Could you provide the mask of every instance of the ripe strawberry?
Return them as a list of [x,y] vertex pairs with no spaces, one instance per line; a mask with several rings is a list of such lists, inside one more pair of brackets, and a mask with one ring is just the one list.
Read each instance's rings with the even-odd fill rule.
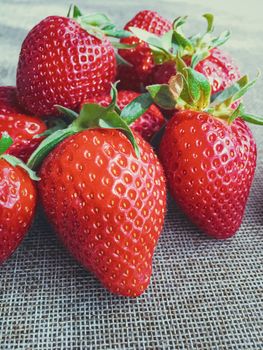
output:
[[[10,156],[4,155],[0,156],[0,264],[10,257],[22,240],[29,228],[33,219],[36,205],[36,193],[34,185],[26,171],[19,166],[19,161]],[[0,148],[3,152],[3,139],[7,137],[5,135],[0,142]]]
[[[146,112],[131,125],[131,129],[141,135],[146,141],[150,141],[154,134],[159,131],[164,124],[165,120],[163,116],[158,107],[152,105]],[[117,102],[118,106],[121,110],[132,101],[140,95],[133,91],[128,91],[122,90],[118,92]],[[106,95],[102,96],[99,96],[92,99],[86,100],[83,104],[88,102],[91,103],[97,103],[104,107],[109,106],[112,100],[111,95]]]
[[205,76],[186,66],[182,60],[178,59],[177,64],[177,75],[169,81],[169,85],[154,85],[147,88],[153,101],[163,107],[169,106],[177,109],[165,130],[160,145],[159,152],[172,196],[192,221],[210,236],[220,239],[227,238],[235,234],[241,224],[256,165],[256,145],[252,134],[245,121],[263,125],[263,118],[246,114],[242,102],[234,112],[231,107],[256,81],[249,82],[247,76],[242,77],[235,84],[224,90],[210,103],[211,87]]
[[37,135],[42,134],[46,130],[46,126],[44,122],[38,118],[25,115],[18,104],[16,97],[16,87],[11,87],[5,86],[0,88],[0,135],[6,132],[11,136],[13,143],[6,152],[15,156],[21,159],[26,162],[29,157],[43,139],[44,138],[36,138]]
[[58,114],[54,105],[61,104],[69,108],[75,109],[84,98],[95,96],[110,92],[111,83],[115,80],[116,68],[116,61],[113,47],[106,37],[102,33],[101,38],[94,36],[94,32],[88,27],[89,33],[77,23],[77,20],[58,16],[51,16],[44,19],[31,30],[22,44],[17,71],[17,86],[19,102],[32,114],[44,116],[48,116]]
[[[106,288],[117,294],[134,297],[140,295],[148,287],[152,270],[152,258],[164,221],[166,195],[165,182],[162,168],[150,145],[139,136],[133,136],[127,125],[115,112],[94,104],[85,104],[80,112],[80,116],[66,129],[53,134],[43,142],[43,147],[38,150],[29,161],[31,167],[38,166],[38,156],[43,159],[42,150],[46,154],[48,144],[52,148],[56,142],[64,139],[45,159],[40,169],[39,193],[45,210],[58,235],[68,250],[83,266],[93,272]],[[123,129],[129,139],[121,131],[114,129],[114,125]],[[86,126],[93,129],[84,130]],[[104,129],[99,129],[100,124]]]
[[[155,64],[153,56],[148,44],[144,43],[135,36],[121,39],[121,43],[130,45],[137,44],[137,46],[128,50],[120,49],[119,53],[126,61],[133,66],[125,65],[118,65],[118,78],[120,81],[119,89],[140,91],[142,86],[147,84]],[[146,10],[140,12],[125,25],[124,29],[128,31],[130,27],[135,27],[143,29],[159,36],[167,32],[172,29],[172,24],[157,13],[157,12]]]
[[11,113],[22,113],[21,109],[18,104],[17,97],[17,92],[16,87],[10,86],[0,86],[0,113],[4,114]]
[[191,220],[207,234],[218,239],[228,238],[236,232],[241,224],[256,165],[256,144],[251,132],[245,122],[239,118],[229,125],[226,121],[218,119],[206,113],[188,110],[175,113],[174,117],[169,121],[160,146],[160,158],[165,169],[172,196]]

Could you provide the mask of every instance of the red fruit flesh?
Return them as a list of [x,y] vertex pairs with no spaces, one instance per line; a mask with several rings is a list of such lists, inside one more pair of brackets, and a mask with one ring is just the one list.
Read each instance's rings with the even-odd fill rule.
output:
[[10,257],[10,256],[18,246],[28,230],[31,224],[34,215],[36,203],[36,194],[34,186],[28,175],[26,174],[24,170],[18,167],[14,167],[8,163],[4,159],[0,159],[0,264]]
[[183,210],[193,222],[210,236],[220,239],[227,238],[235,234],[241,224],[256,165],[256,145],[250,130],[244,121],[238,118],[230,125],[205,113],[190,111],[182,111],[176,113],[173,118],[169,121],[159,149],[160,157],[166,173],[169,186],[173,197]]
[[133,148],[128,140],[120,131],[105,129],[90,129],[70,137],[59,144],[45,160],[40,171],[39,191],[44,208],[59,237],[70,252],[84,267],[92,271],[98,278],[111,292],[122,295],[134,297],[140,295],[146,289],[149,284],[152,271],[152,258],[164,221],[166,196],[165,183],[162,168],[150,146],[141,137],[136,137],[141,153],[140,158],[136,157]]
[[57,115],[58,113],[54,105],[58,104],[72,109],[76,109],[83,98],[109,93],[111,87],[111,83],[115,80],[116,68],[116,61],[113,47],[106,37],[101,40],[85,31],[78,23],[68,18],[52,16],[43,20],[30,31],[22,45],[17,72],[17,85],[19,102],[31,113],[37,115],[46,116]]
[[[141,135],[146,141],[150,141],[157,131],[158,132],[165,123],[165,119],[159,109],[153,104],[148,110],[131,125],[131,129]],[[139,94],[133,91],[127,91],[123,90],[118,92],[118,97],[117,102],[118,106],[121,110],[133,100],[139,96]],[[106,95],[102,96],[99,96],[95,98],[88,100],[82,103],[97,103],[105,107],[109,106],[112,100],[110,95]]]
[[[138,44],[135,48],[127,50],[119,50],[119,54],[128,62],[133,65],[132,67],[123,65],[118,66],[118,80],[120,80],[119,89],[141,91],[141,86],[147,85],[154,66],[154,62],[151,50],[147,44],[134,37],[130,37],[121,39],[121,43],[130,45],[134,44]],[[131,20],[125,25],[124,29],[128,31],[130,27],[135,27],[143,29],[160,36],[172,29],[172,24],[157,13],[157,12],[144,10],[146,11],[141,11]]]

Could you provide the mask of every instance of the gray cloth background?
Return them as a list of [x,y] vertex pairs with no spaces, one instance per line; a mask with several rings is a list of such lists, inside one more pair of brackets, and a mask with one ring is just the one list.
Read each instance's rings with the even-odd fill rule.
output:
[[[208,238],[191,225],[175,204],[170,203],[165,226],[154,259],[154,271],[150,287],[144,295],[136,299],[128,299],[114,296],[105,291],[93,276],[75,263],[60,245],[40,210],[32,229],[18,250],[0,269],[0,349],[38,350],[63,349],[208,349],[263,349],[262,288],[263,284],[262,263],[262,202],[263,198],[262,169],[262,136],[263,129],[252,127],[258,146],[258,166],[242,227],[234,238],[224,241],[216,241]],[[78,4],[90,11],[105,11],[122,25],[141,8],[155,9],[169,18],[190,13],[193,17],[194,29],[201,29],[203,24],[199,17],[203,13],[211,11],[216,14],[216,27],[218,31],[228,28],[232,30],[232,37],[225,47],[238,61],[242,70],[255,76],[257,66],[262,69],[263,36],[261,0],[242,1],[232,0],[194,1],[131,1],[118,0],[104,1],[89,1],[79,0]],[[20,46],[28,30],[45,16],[53,14],[66,14],[69,3],[61,0],[34,1],[30,0],[4,1],[0,0],[0,85],[14,84],[16,67]],[[262,91],[263,85],[261,77],[257,85],[245,99],[248,110],[259,114],[263,112]]]

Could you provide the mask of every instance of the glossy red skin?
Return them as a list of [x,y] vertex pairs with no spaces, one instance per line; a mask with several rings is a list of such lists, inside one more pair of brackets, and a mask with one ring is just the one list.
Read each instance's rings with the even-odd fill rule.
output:
[[[133,123],[131,125],[131,129],[141,135],[146,141],[150,141],[157,131],[158,132],[165,123],[165,120],[160,110],[153,104],[146,112]],[[118,92],[118,97],[117,102],[118,106],[121,110],[133,100],[139,96],[139,93],[132,91],[128,91],[122,90]],[[112,99],[110,95],[105,95],[103,96],[99,96],[95,98],[85,101],[82,103],[97,103],[104,107],[106,107],[110,104]]]
[[245,122],[239,118],[230,125],[205,113],[190,111],[176,112],[173,118],[169,121],[160,145],[159,154],[166,173],[168,183],[172,196],[187,215],[198,227],[212,237],[219,239],[223,239],[233,236],[241,225],[245,207],[256,167],[256,144],[251,132]]
[[31,180],[25,171],[19,167],[14,167],[4,160],[0,158],[0,264],[1,264],[8,259],[18,246],[24,237],[30,226],[33,219],[36,205],[36,193],[35,188]]
[[21,159],[26,162],[30,156],[44,138],[43,137],[35,138],[35,136],[41,134],[46,130],[46,126],[44,122],[38,118],[32,117],[26,115],[14,113],[4,114],[0,114],[0,136],[3,132],[7,132],[12,139],[13,143],[9,148],[6,153],[13,155]]
[[53,106],[56,104],[62,105],[71,109],[76,109],[83,98],[108,93],[111,87],[111,83],[115,81],[116,69],[116,62],[114,48],[106,37],[101,40],[91,35],[83,29],[75,21],[68,18],[55,16],[50,16],[43,20],[30,31],[23,43],[20,54],[17,72],[17,86],[19,102],[24,106],[26,110],[35,115],[44,116],[53,116],[58,114],[57,109]]
[[39,118],[25,115],[17,100],[17,91],[15,87],[11,86],[2,86],[0,89],[0,136],[3,132],[7,132],[13,140],[13,144],[6,153],[12,154],[26,162],[30,156],[44,138],[33,138],[46,130],[46,124]]
[[152,271],[152,257],[163,226],[166,206],[166,190],[162,167],[150,146],[141,137],[136,136],[142,156],[137,158],[129,141],[120,131],[105,129],[90,129],[70,137],[58,145],[45,160],[40,170],[39,193],[46,213],[61,240],[73,256],[86,268],[93,272],[106,288],[116,294],[133,297],[142,294],[149,284]]
[[[148,84],[149,78],[155,65],[151,51],[148,45],[135,37],[130,37],[121,39],[121,43],[128,44],[139,44],[135,48],[127,50],[119,50],[119,54],[127,61],[133,65],[132,67],[125,65],[118,65],[118,75],[117,80],[120,80],[119,88],[123,90],[130,90],[141,91],[143,86]],[[172,29],[172,23],[161,16],[157,12],[145,10],[140,12],[125,25],[124,29],[129,31],[129,27],[135,27],[143,29],[160,36]]]
[[10,86],[0,86],[0,112],[1,114],[14,113],[21,113],[22,111],[19,105],[18,106],[17,96],[17,92],[16,87]]

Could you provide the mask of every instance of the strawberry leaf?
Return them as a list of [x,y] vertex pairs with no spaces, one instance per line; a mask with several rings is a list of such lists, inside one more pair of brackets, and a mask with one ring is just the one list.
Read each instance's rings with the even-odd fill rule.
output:
[[128,31],[120,29],[120,30],[115,28],[115,27],[111,29],[104,29],[103,27],[103,31],[106,36],[117,38],[127,38],[133,35]]
[[202,16],[206,19],[207,23],[207,31],[206,31],[207,33],[212,32],[213,32],[214,28],[214,18],[213,14],[209,13],[207,13]]
[[193,51],[193,46],[190,40],[183,35],[176,31],[174,31],[173,34],[173,42],[177,44],[179,47],[180,48],[184,50]]
[[244,107],[242,103],[240,103],[238,107],[234,111],[228,119],[228,123],[231,124],[237,117],[241,116],[244,112]]
[[213,48],[218,47],[222,45],[229,39],[231,34],[230,33],[228,30],[223,32],[222,32],[219,36],[211,40],[209,46],[210,51]]
[[174,20],[173,25],[173,29],[176,30],[184,24],[186,23],[188,17],[186,16],[182,16],[178,17]]
[[222,104],[224,102],[229,99],[232,100],[232,96],[239,91],[240,91],[240,89],[247,85],[248,81],[248,76],[246,75],[242,77],[239,80],[234,83],[229,87],[224,90],[212,95],[211,98],[212,103],[210,105],[211,107]]
[[136,120],[149,109],[149,108],[153,103],[153,99],[152,99],[150,94],[149,93],[145,93],[140,95],[132,101],[127,105],[125,107],[121,112],[120,117],[129,125],[133,123]]
[[127,123],[116,111],[111,108],[106,108],[101,106],[97,104],[84,104],[80,112],[79,118],[73,122],[71,128],[79,131],[84,130],[90,128],[98,128],[96,127],[108,128],[119,129],[124,132],[127,137],[133,146],[135,151],[136,155],[139,156],[139,149],[132,132]]
[[[111,25],[113,24],[111,19],[109,17],[102,13],[94,13],[96,14],[85,15],[81,15],[81,22],[88,25],[96,27],[102,28],[106,26]],[[79,15],[78,17],[80,17]]]
[[232,96],[232,100],[233,102],[239,99],[245,94],[246,94],[249,89],[254,86],[260,74],[261,73],[259,73],[256,78],[249,82],[245,85],[241,87],[239,91],[238,91]]
[[3,132],[1,136],[0,143],[0,156],[5,152],[6,152],[9,147],[13,144],[13,140],[12,139],[7,132]]
[[134,48],[139,44],[125,44],[118,42],[112,42],[112,44],[111,42],[112,46],[118,49],[129,49]]
[[40,179],[33,170],[28,167],[23,161],[11,155],[7,154],[3,155],[2,154],[1,158],[5,159],[8,163],[15,167],[18,166],[26,171],[30,178],[35,181],[39,181]]
[[82,16],[82,13],[79,8],[75,5],[73,5],[71,4],[68,11],[67,16],[69,18],[77,19],[77,18]]
[[191,67],[194,68],[195,68],[198,63],[208,57],[210,54],[208,50],[197,50],[195,54],[192,56],[191,61]]
[[170,49],[170,44],[167,40],[167,36],[165,36],[165,40],[163,42],[162,38],[152,33],[150,33],[145,30],[135,27],[130,27],[129,29],[136,37],[150,45],[153,49],[157,50],[156,49],[161,51],[169,57],[171,56]]
[[193,101],[197,108],[198,109],[202,110],[208,107],[210,100],[211,91],[211,87],[208,81],[204,75],[198,72],[191,68],[187,68],[188,76],[188,80],[189,90],[192,97]]
[[170,110],[174,109],[176,105],[176,101],[175,97],[168,84],[157,84],[155,85],[151,85],[147,87],[146,88],[154,102],[159,106],[162,108]]
[[98,123],[101,128],[107,128],[118,129],[124,132],[127,137],[131,143],[135,151],[136,155],[139,159],[140,153],[139,148],[133,134],[131,130],[125,121],[114,111],[108,111],[103,115],[103,119],[99,119],[99,123]]
[[262,116],[258,116],[253,114],[247,113],[246,114],[245,112],[241,114],[241,118],[247,122],[258,125],[263,125],[263,118]]
[[66,119],[70,122],[74,121],[78,116],[78,115],[79,114],[74,111],[63,106],[57,105],[55,105],[55,106],[59,112],[60,112],[68,118]]
[[58,130],[52,134],[42,141],[38,147],[32,154],[29,159],[27,163],[27,166],[31,169],[37,169],[42,162],[51,151],[61,142],[68,137],[78,132],[78,130],[71,127],[67,127],[69,128]]

